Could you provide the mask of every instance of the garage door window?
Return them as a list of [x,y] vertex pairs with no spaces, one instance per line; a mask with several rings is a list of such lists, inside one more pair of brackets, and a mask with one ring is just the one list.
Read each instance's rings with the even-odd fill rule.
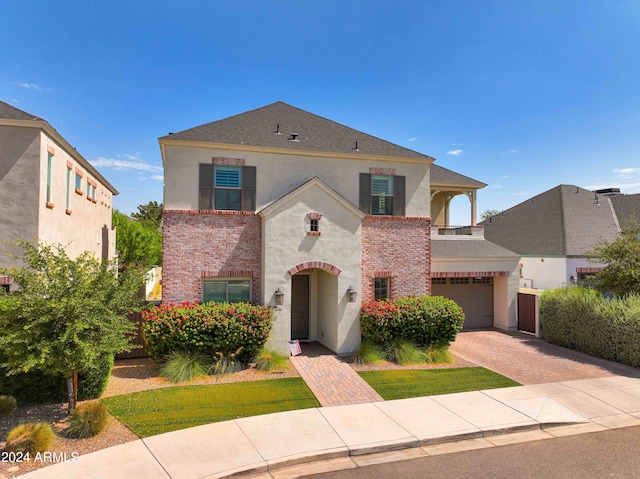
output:
[[442,285],[446,284],[446,278],[432,278],[431,283],[432,281],[432,285]]
[[463,278],[450,278],[450,284],[455,285],[469,284],[469,278],[467,277]]
[[473,278],[472,283],[475,284],[480,284],[491,285],[492,283],[492,278],[490,277],[476,277],[478,278]]

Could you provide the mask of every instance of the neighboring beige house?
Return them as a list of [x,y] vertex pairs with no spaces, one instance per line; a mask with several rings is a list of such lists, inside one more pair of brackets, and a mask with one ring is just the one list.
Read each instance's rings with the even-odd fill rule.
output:
[[[118,191],[45,120],[0,101],[0,242],[0,251],[16,255],[21,254],[21,249],[12,244],[18,240],[31,241],[37,238],[49,244],[63,245],[70,256],[74,257],[85,251],[90,251],[100,258],[112,258],[115,254],[115,231],[111,228],[112,198]],[[21,261],[2,254],[0,258],[0,266],[7,268],[20,265]],[[0,276],[0,282],[6,290],[11,288],[12,278]]]
[[601,270],[604,265],[590,263],[584,253],[591,251],[599,240],[612,241],[628,221],[638,221],[640,217],[640,194],[624,195],[615,189],[591,191],[572,185],[559,185],[527,200],[483,222],[486,237],[493,242],[518,253],[521,257],[519,275],[520,287],[543,290],[559,288],[583,279],[592,274]]
[[[358,317],[362,302],[375,298],[430,294],[438,291],[460,300],[467,316],[466,326],[515,329],[518,255],[483,240],[482,227],[475,226],[476,190],[487,185],[434,165],[432,157],[391,143],[286,104],[279,102],[245,113],[159,138],[165,174],[163,232],[163,303],[186,301],[223,301],[248,300],[275,307],[275,321],[269,346],[285,352],[289,339],[316,340],[337,353],[349,353],[358,347],[360,337]],[[463,193],[471,200],[470,227],[449,228],[447,208],[451,197]]]

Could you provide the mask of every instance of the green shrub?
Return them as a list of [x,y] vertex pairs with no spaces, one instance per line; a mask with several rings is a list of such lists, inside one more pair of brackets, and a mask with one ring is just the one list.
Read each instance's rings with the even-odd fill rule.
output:
[[428,346],[424,352],[425,362],[431,364],[451,364],[454,362],[454,358],[448,350],[448,346]]
[[80,404],[75,408],[69,419],[69,427],[67,433],[70,437],[79,438],[86,438],[94,436],[101,432],[105,427],[107,423],[109,415],[106,406],[97,401],[92,401]]
[[208,357],[199,351],[185,352],[176,351],[172,353],[168,356],[167,360],[160,368],[160,375],[175,383],[190,381],[197,377],[207,375],[207,367],[205,366],[208,361]]
[[433,345],[446,345],[455,340],[456,335],[462,328],[464,321],[464,313],[461,307],[451,300],[440,296],[424,296],[418,297],[411,296],[384,301],[369,301],[363,304],[360,313],[360,327],[362,336],[386,348],[390,346],[392,342],[398,339],[404,339],[422,346]]
[[28,453],[32,455],[38,452],[43,452],[48,450],[50,446],[54,436],[52,429],[49,424],[38,422],[40,423],[27,423],[19,425],[10,431],[7,436],[5,448],[5,452],[15,452]]
[[541,326],[546,340],[555,344],[587,353],[602,358],[623,363],[640,368],[640,295],[632,295],[622,298],[604,299],[600,293],[589,289],[570,287],[547,292],[542,295],[540,310]]
[[0,417],[5,416],[11,415],[17,408],[17,403],[16,399],[12,396],[0,395]]
[[381,348],[371,340],[367,338],[362,338],[359,350],[351,355],[351,359],[353,363],[362,365],[375,363],[383,360],[383,354]]
[[235,373],[245,369],[245,364],[240,359],[242,350],[242,346],[233,352],[217,352],[214,356],[214,361],[210,370],[211,374],[218,375]]
[[[13,396],[23,405],[60,403],[67,401],[67,393],[66,378],[62,375],[53,375],[35,371],[13,375],[7,375],[4,370],[0,367],[0,391]],[[113,367],[114,361],[113,356],[106,356],[97,362],[97,366],[78,373],[78,400],[88,400],[95,399],[101,396],[105,389]]]
[[256,369],[267,372],[270,371],[288,369],[290,362],[289,364],[288,358],[284,355],[275,351],[262,349],[255,361]]
[[385,358],[389,361],[402,365],[425,363],[425,357],[423,352],[412,342],[405,339],[398,338],[388,344],[384,351]]
[[267,340],[272,327],[273,311],[267,307],[257,306],[246,303],[209,303],[185,302],[178,305],[161,305],[143,312],[144,331],[150,354],[155,359],[162,359],[173,351],[199,350],[211,356],[219,352],[235,351],[242,347],[240,361],[247,363],[254,359]]

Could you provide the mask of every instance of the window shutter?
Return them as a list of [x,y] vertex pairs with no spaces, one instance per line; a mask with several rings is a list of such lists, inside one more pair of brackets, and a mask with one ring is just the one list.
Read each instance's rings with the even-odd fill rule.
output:
[[212,201],[213,195],[213,164],[199,164],[199,210],[209,210],[213,209]]
[[360,173],[359,184],[359,206],[360,210],[367,214],[371,214],[371,175],[367,173]]
[[256,207],[256,167],[252,166],[242,166],[242,180],[241,203],[241,211],[255,211]]
[[394,216],[405,216],[405,176],[394,176],[394,190],[393,213]]

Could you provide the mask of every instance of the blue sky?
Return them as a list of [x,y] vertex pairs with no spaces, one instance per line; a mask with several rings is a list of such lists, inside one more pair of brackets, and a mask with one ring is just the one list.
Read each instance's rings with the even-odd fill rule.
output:
[[[437,158],[437,164],[490,184],[479,192],[478,211],[507,208],[559,184],[575,184],[585,188],[620,187],[623,193],[640,193],[640,2],[623,0],[441,1],[330,1],[94,1],[6,0],[0,4],[0,99],[47,120],[120,191],[113,205],[128,214],[150,200],[162,201],[162,169],[157,137],[253,109],[279,100]],[[469,201],[459,196],[453,202],[452,224],[469,224]]]

